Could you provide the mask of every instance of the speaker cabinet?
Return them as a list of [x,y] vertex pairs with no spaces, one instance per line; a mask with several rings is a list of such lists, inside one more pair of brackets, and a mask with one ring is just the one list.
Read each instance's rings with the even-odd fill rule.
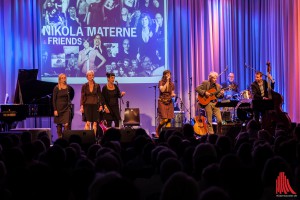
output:
[[129,128],[125,128],[121,129],[121,137],[120,142],[123,143],[127,143],[132,142],[135,135],[135,129]]
[[183,132],[183,128],[181,127],[166,127],[162,128],[162,130],[163,131],[167,132],[169,130],[174,131]]
[[139,108],[125,108],[124,116],[124,120],[123,123],[125,127],[128,126],[139,126],[140,124],[140,113]]
[[235,138],[241,130],[241,124],[235,123],[227,123],[229,124],[222,125],[222,135],[224,135]]
[[221,111],[221,115],[223,120],[227,122],[228,122],[232,121],[231,116],[231,112],[229,111]]
[[52,144],[52,138],[51,129],[49,128],[14,128],[16,129],[12,129],[8,132],[6,133],[11,134],[15,134],[20,136],[23,132],[27,132],[31,133],[32,141],[36,141],[41,134],[43,134],[47,135],[49,139],[51,144]]
[[173,128],[174,127],[178,128],[183,126],[185,119],[185,115],[184,111],[174,111],[174,119],[171,120],[171,124]]
[[64,130],[64,131],[62,135],[63,138],[70,142],[77,141],[80,137],[80,143],[84,145],[89,145],[94,144],[96,143],[96,139],[93,130]]

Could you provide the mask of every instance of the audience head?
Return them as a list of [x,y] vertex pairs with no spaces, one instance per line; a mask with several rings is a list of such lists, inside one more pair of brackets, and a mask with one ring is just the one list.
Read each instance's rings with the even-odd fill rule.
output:
[[162,189],[161,196],[160,200],[187,200],[185,199],[194,200],[198,200],[199,194],[199,189],[198,184],[195,179],[183,172],[176,172],[166,181]]

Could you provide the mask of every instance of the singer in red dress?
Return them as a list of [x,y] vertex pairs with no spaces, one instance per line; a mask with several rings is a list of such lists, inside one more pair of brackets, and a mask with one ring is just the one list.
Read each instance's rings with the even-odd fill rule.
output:
[[58,84],[54,87],[53,92],[53,98],[54,118],[54,123],[57,124],[57,132],[58,138],[61,138],[63,129],[64,127],[64,130],[70,130],[71,128],[71,119],[72,121],[71,112],[71,102],[69,93],[71,89],[69,85],[67,85],[67,78],[65,74],[61,73],[58,77]]
[[159,86],[158,84],[159,90],[158,107],[158,111],[159,123],[157,128],[156,129],[156,137],[158,137],[160,132],[160,130],[163,126],[170,127],[171,125],[171,119],[174,118],[174,107],[172,101],[172,97],[176,96],[174,92],[175,88],[174,84],[171,79],[171,72],[168,70],[164,70],[162,78],[159,82]]
[[102,94],[105,102],[104,107],[104,119],[105,119],[107,123],[107,127],[111,127],[112,126],[112,122],[114,122],[115,126],[115,127],[119,127],[121,118],[120,116],[119,105],[119,98],[123,97],[125,94],[124,90],[121,92],[117,84],[114,84],[115,80],[115,74],[113,73],[106,73],[107,79],[107,84],[103,86],[102,90]]

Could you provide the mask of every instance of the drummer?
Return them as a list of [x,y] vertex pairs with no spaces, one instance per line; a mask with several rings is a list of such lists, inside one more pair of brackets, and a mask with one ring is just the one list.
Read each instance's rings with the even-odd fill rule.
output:
[[[238,86],[236,82],[234,80],[234,73],[230,72],[232,73],[229,73],[226,81],[221,84],[222,88],[227,88],[224,93],[224,100],[239,100],[239,95]],[[232,107],[223,107],[221,110],[222,117],[223,119],[222,123],[225,124],[227,123],[228,119],[227,117],[227,120],[225,119],[227,115],[224,113],[230,113],[230,117],[231,121],[235,121],[236,116],[235,111],[236,110]]]
[[228,90],[225,90],[224,97],[224,99],[237,99],[239,95],[238,94],[239,90],[238,92],[238,86],[236,82],[234,80],[234,72],[233,74],[232,72],[228,74],[227,81],[226,81],[222,83],[221,84],[222,88],[228,88]]

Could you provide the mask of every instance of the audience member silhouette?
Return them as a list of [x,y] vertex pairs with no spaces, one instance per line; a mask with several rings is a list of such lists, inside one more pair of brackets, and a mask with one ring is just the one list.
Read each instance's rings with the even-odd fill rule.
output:
[[191,177],[183,172],[177,172],[170,177],[164,185],[161,195],[161,200],[187,200],[185,199],[194,200],[198,200],[199,196],[199,190],[197,182]]
[[[82,138],[75,137],[70,141],[63,138],[58,139],[52,143],[47,133],[43,133],[34,139],[30,133],[0,135],[0,199],[8,200],[17,199],[70,199],[74,200],[119,199],[163,200],[168,199],[196,199],[205,200],[209,199],[232,200],[272,199],[276,193],[276,180],[280,173],[284,173],[292,190],[298,193],[300,180],[300,157],[299,126],[295,125],[293,130],[287,131],[278,128],[275,135],[270,135],[269,131],[254,128],[254,134],[242,129],[236,137],[230,134],[223,136],[204,136],[193,138],[191,126],[185,125],[183,131],[162,131],[158,140],[151,138],[143,128],[137,129],[131,141],[124,143],[120,129],[108,129],[100,144],[90,144],[87,149],[82,147]],[[249,121],[249,126],[253,123]],[[49,187],[54,189],[49,191]]]

